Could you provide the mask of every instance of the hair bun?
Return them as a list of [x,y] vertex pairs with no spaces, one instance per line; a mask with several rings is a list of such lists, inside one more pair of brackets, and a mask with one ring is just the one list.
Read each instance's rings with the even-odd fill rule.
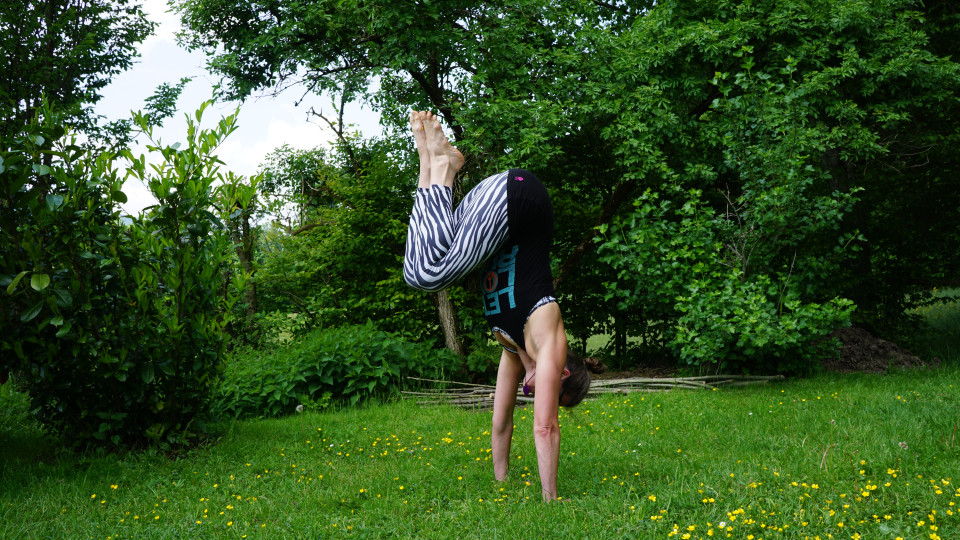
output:
[[591,357],[583,359],[585,365],[589,371],[595,374],[603,373],[606,369],[606,365],[603,364],[596,359]]

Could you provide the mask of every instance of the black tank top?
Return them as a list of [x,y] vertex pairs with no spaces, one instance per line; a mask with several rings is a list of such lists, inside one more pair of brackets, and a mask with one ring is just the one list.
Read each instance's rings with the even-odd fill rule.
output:
[[552,205],[546,189],[537,177],[528,171],[520,169],[510,169],[507,182],[508,234],[505,245],[486,262],[483,272],[481,285],[485,317],[492,330],[501,332],[525,351],[523,331],[527,320],[535,309],[547,303],[555,301],[550,264],[550,250],[553,232],[553,218]]

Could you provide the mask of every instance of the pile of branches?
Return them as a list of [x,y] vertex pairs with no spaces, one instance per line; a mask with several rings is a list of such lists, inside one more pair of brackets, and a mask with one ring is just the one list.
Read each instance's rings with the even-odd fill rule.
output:
[[[708,376],[665,378],[634,378],[594,380],[591,384],[587,399],[603,394],[613,393],[652,392],[679,389],[709,390],[724,387],[755,385],[784,380],[783,376],[710,375]],[[409,377],[419,385],[433,385],[416,390],[404,391],[401,393],[414,399],[418,405],[452,405],[468,408],[488,409],[493,407],[495,386]],[[524,395],[518,385],[516,401],[520,404],[533,403],[534,397]]]

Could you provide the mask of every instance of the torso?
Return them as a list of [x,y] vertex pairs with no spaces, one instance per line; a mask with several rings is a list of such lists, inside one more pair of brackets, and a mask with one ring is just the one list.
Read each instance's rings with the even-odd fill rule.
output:
[[511,351],[525,350],[524,331],[526,322],[533,312],[546,303],[554,302],[549,252],[552,241],[552,207],[546,190],[537,178],[527,171],[516,169],[509,171],[507,183],[508,197],[508,235],[506,243],[486,264],[482,276],[482,288],[485,316],[499,342]]

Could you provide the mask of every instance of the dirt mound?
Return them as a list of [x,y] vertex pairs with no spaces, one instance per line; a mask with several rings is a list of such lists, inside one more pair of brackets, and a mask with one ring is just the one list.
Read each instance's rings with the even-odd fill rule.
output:
[[839,357],[823,359],[822,365],[825,370],[843,373],[855,372],[872,373],[884,373],[891,369],[909,369],[929,366],[926,362],[910,352],[889,341],[875,337],[862,328],[849,327],[834,332],[831,336],[839,339],[842,345],[839,351]]

